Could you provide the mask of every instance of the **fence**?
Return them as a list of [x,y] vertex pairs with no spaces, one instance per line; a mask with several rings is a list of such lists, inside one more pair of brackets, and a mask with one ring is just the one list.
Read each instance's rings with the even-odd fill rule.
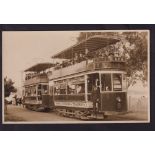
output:
[[148,98],[144,96],[140,97],[136,97],[130,96],[128,98],[128,111],[137,112],[147,112],[148,110],[149,105],[148,100]]

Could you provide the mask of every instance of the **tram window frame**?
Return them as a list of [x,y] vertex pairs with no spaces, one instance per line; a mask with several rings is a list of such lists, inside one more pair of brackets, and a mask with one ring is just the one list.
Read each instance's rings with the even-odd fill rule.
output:
[[87,80],[87,88],[88,94],[91,94],[92,92],[93,87],[92,80],[93,79],[89,78]]
[[31,91],[31,96],[36,96],[36,86],[32,86],[30,87]]
[[[66,93],[67,89],[61,89],[59,86],[58,90],[55,86],[54,89],[54,95],[66,95]],[[64,92],[64,93],[61,92],[65,91]]]
[[[41,84],[41,90],[42,94],[48,94],[49,92],[49,86],[46,84]],[[46,90],[45,88],[46,85]],[[45,91],[46,91],[46,92],[45,93]]]
[[[123,91],[122,83],[122,73],[113,73],[112,77],[113,85],[113,91]],[[120,84],[114,84],[116,83],[114,81],[116,80],[114,79],[116,75],[117,75],[121,76],[120,79]],[[119,88],[115,88],[116,85],[118,86],[118,85],[122,86]]]
[[[72,84],[67,84],[67,95],[73,95],[77,93],[75,93],[76,91],[76,85],[71,83]],[[74,86],[74,89],[70,87],[70,86]],[[69,90],[72,89],[71,91]]]
[[[76,95],[85,94],[85,86],[85,82],[84,83],[76,84]],[[77,90],[77,86],[81,86],[82,85],[84,85],[83,87],[81,87],[80,93],[79,91],[78,93]],[[83,91],[84,89],[84,92],[81,92],[82,89]]]
[[[85,77],[83,76],[80,76],[76,77],[68,79],[67,87],[67,91],[67,95],[78,95],[85,94]],[[68,89],[69,89],[71,88],[68,88],[69,86],[70,85],[71,85],[75,87],[73,91],[71,92],[73,93],[69,93]],[[80,88],[82,89],[78,92],[78,90],[77,90],[79,86],[81,86],[82,85],[84,86]],[[84,80],[81,82],[80,79]],[[79,92],[82,90],[83,90],[83,92]]]
[[[67,93],[67,80],[66,79],[64,80],[55,81],[54,88],[54,95],[66,95]],[[61,86],[62,85],[65,84],[65,88],[62,89]],[[65,92],[66,93],[61,93],[62,91],[63,89]],[[64,87],[64,86],[63,85],[63,87]]]
[[127,74],[123,73],[122,76],[122,91],[126,91],[127,89]]
[[49,86],[49,95],[53,95],[54,89],[54,87],[53,86]]
[[40,83],[37,87],[38,90],[41,90],[42,89],[42,85]]
[[[100,80],[101,86],[101,91],[104,92],[109,92],[113,91],[112,88],[112,74],[110,73],[101,73],[101,82]],[[108,86],[106,86],[107,84],[105,82],[104,86],[105,85],[103,88],[103,81],[102,83],[103,78],[102,80],[104,74],[104,76],[107,76],[108,75],[110,79],[109,78],[110,84],[109,82]],[[109,87],[109,90],[105,90],[108,89],[106,87]]]
[[24,93],[27,98],[28,95],[28,87],[25,87],[25,92]]
[[54,87],[54,95],[60,95],[60,89],[55,86]]
[[[93,89],[93,86],[99,86],[100,88],[100,74],[98,73],[91,73],[93,74],[88,74],[87,81],[87,94],[91,94]],[[93,78],[93,76],[94,76],[94,77]],[[98,80],[98,81],[97,82],[97,80]]]

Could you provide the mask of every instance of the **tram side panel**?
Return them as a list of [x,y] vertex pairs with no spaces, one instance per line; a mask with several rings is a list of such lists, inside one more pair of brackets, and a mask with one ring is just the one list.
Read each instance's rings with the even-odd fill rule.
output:
[[44,94],[43,96],[42,94],[42,106],[45,108],[53,109],[54,105],[53,96]]
[[118,92],[114,93],[101,93],[101,110],[104,111],[111,111],[122,112],[126,112],[127,110],[127,93],[125,92]]
[[79,94],[81,95],[54,95],[55,102],[56,101],[85,101],[85,95],[83,94]]

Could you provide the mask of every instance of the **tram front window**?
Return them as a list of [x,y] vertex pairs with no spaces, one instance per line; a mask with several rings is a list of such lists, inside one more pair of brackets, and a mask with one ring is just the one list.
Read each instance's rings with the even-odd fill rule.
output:
[[102,91],[111,91],[112,90],[111,83],[111,74],[101,74],[101,79]]
[[48,92],[48,85],[42,85],[42,92],[43,94],[47,94]]
[[35,96],[36,94],[36,86],[32,86],[31,89],[31,96]]
[[48,94],[48,85],[39,84],[38,87],[38,92],[37,93],[39,96],[43,94]]
[[100,86],[99,75],[98,73],[96,73],[88,75],[88,81],[87,79],[88,89],[88,93],[91,93],[93,88],[93,86]]
[[38,89],[41,89],[41,84],[39,84],[38,87]]
[[113,90],[116,91],[122,91],[122,74],[113,74]]

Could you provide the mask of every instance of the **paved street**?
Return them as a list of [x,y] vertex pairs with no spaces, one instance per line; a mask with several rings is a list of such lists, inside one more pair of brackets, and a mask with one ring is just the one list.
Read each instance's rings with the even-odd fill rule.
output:
[[[57,115],[55,112],[38,112],[32,111],[22,107],[23,106],[8,105],[8,110],[6,115],[5,116],[5,121],[8,122],[20,122],[18,121],[27,122],[32,122],[32,123],[37,121],[42,122],[52,122],[50,121],[57,123],[64,121],[65,122],[78,121],[82,122],[84,121],[72,118],[65,117]],[[109,117],[104,120],[106,121],[132,121],[136,120],[141,121],[147,121],[147,113],[145,112],[141,113],[130,113],[118,115],[109,116]]]
[[10,122],[12,118],[14,122],[15,121],[27,121],[31,122],[38,121],[57,121],[55,122],[60,121],[71,121],[75,120],[75,119],[64,117],[58,115],[53,112],[38,112],[32,111],[22,107],[23,106],[18,106],[10,105],[8,106],[7,115],[5,116],[10,116],[6,119],[9,119]]

